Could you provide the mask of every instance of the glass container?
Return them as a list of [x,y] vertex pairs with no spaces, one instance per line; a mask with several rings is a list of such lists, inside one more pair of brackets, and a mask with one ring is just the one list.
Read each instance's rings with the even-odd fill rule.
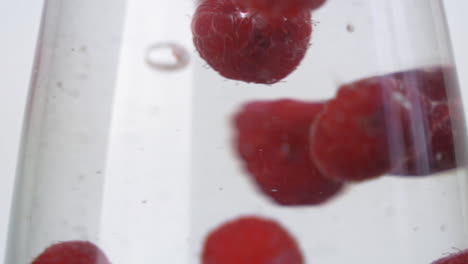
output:
[[[164,0],[142,1],[131,0],[73,1],[46,0],[24,129],[5,264],[54,264],[58,262],[39,262],[44,254],[57,254],[63,263],[76,263],[82,255],[65,256],[66,243],[90,242],[99,248],[111,263],[287,264],[336,264],[349,263],[372,264],[427,264],[445,256],[468,248],[468,191],[463,110],[442,0],[329,0],[317,7],[314,1],[272,1],[264,5],[258,0]],[[280,248],[287,243],[278,238],[276,249],[268,249],[269,233],[261,225],[246,232],[239,223],[239,218],[277,223],[295,242],[295,250]],[[234,226],[215,242],[210,240],[225,224]],[[99,257],[85,263],[106,264],[105,258]],[[301,258],[287,259],[295,251]]]

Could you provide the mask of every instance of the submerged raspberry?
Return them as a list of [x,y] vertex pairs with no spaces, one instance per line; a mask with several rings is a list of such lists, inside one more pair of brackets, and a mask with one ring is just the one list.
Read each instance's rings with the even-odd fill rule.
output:
[[456,145],[459,145],[461,151],[465,143],[465,137],[463,107],[459,98],[454,98],[448,99],[448,93],[458,93],[452,86],[454,75],[454,69],[449,67],[434,67],[408,72],[397,73],[396,78],[407,87],[408,92],[413,94],[413,98],[420,98],[420,105],[413,104],[411,109],[408,113],[408,122],[406,134],[406,141],[409,148],[406,154],[407,159],[401,164],[396,164],[391,172],[392,174],[417,176],[420,175],[427,175],[446,170],[453,169],[462,164],[458,164],[464,157],[457,157],[456,149]]
[[[377,177],[390,171],[395,174],[416,175],[424,175],[456,167],[453,130],[454,126],[451,117],[455,117],[455,123],[463,123],[463,116],[460,112],[448,114],[446,79],[444,80],[444,68],[435,67],[428,69],[419,69],[363,79],[340,87],[336,98],[328,102],[323,112],[314,125],[311,136],[311,155],[314,162],[325,176],[340,180],[358,181]],[[464,134],[461,130],[455,134]]]
[[244,163],[245,167],[256,183],[260,190],[278,204],[285,205],[314,205],[323,203],[339,192],[342,188],[342,184],[324,177],[309,158],[309,132],[310,126],[323,107],[323,103],[309,103],[286,99],[274,101],[258,101],[247,104],[235,115],[234,122],[236,133],[236,148]]
[[48,248],[35,259],[31,264],[110,264],[110,263],[102,251],[98,247],[91,243],[86,241],[70,241],[66,242],[63,242],[53,245]]
[[300,11],[293,15],[283,14],[274,14],[254,8],[249,8],[242,1],[234,0],[206,0],[197,7],[192,23],[193,41],[200,55],[213,69],[226,78],[248,82],[267,84],[273,84],[288,76],[299,64],[305,55],[309,42],[312,33],[310,11]]
[[238,0],[245,4],[249,8],[251,8],[275,15],[281,14],[292,15],[297,14],[298,12],[318,9],[320,7],[327,1],[325,0]]
[[202,263],[207,264],[302,264],[304,263],[302,254],[295,240],[284,228],[274,221],[255,217],[244,217],[224,224],[209,234],[205,242],[202,255]]
[[[395,136],[401,138],[400,127],[404,108],[392,94],[402,96],[396,89],[395,81],[386,77],[377,77],[358,81],[341,87],[336,98],[328,102],[324,110],[313,126],[311,136],[311,153],[312,159],[324,175],[333,179],[348,181],[358,181],[376,177],[388,171],[390,164],[390,152],[388,144],[388,130],[392,129],[391,125],[395,126]],[[395,118],[390,120],[388,116]]]
[[468,262],[468,250],[453,254],[438,260],[432,263],[433,264],[467,264]]
[[424,133],[419,133],[419,138],[423,143],[418,146],[413,145],[412,155],[409,155],[407,160],[401,165],[393,169],[391,173],[399,175],[426,175],[456,168],[461,159],[457,159],[456,144],[464,144],[464,131],[462,127],[464,123],[463,116],[463,109],[459,102],[451,104],[452,110],[448,102],[428,105],[428,118]]

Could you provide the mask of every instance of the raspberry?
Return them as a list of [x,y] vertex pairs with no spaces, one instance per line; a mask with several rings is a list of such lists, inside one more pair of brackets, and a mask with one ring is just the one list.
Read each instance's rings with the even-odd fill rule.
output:
[[309,127],[323,107],[323,103],[309,103],[284,99],[275,101],[258,101],[247,104],[235,115],[234,122],[236,132],[236,148],[247,170],[253,178],[260,190],[278,204],[283,205],[316,205],[324,202],[339,192],[342,188],[342,184],[328,179],[323,176],[309,158]]
[[461,127],[464,121],[462,116],[463,110],[460,103],[452,103],[454,112],[450,113],[449,104],[446,102],[430,106],[429,114],[428,127],[424,136],[426,145],[412,152],[415,154],[409,156],[407,161],[399,167],[393,169],[392,174],[405,175],[422,176],[437,172],[456,168],[458,166],[456,157],[455,144],[462,143],[464,132]]
[[205,242],[202,257],[202,264],[301,264],[304,262],[301,252],[295,240],[284,228],[274,221],[255,217],[244,217],[224,224],[209,234]]
[[323,174],[334,179],[353,181],[357,181],[376,177],[384,173],[389,169],[390,163],[387,132],[390,128],[386,116],[395,116],[396,127],[398,126],[404,109],[394,98],[391,93],[395,92],[395,81],[389,77],[380,77],[364,79],[341,87],[336,98],[328,102],[324,110],[313,126],[311,140],[311,153],[312,159]]
[[293,15],[301,11],[318,9],[320,7],[327,1],[325,0],[239,0],[246,4],[247,7],[268,12],[272,14],[284,14]]
[[468,263],[468,250],[466,250],[461,252],[453,254],[438,260],[432,263],[433,264],[464,264]]
[[457,99],[448,101],[447,90],[454,88],[449,86],[454,73],[454,68],[437,66],[420,70],[396,73],[395,77],[407,87],[408,91],[421,98],[419,107],[413,104],[412,110],[409,114],[406,136],[406,143],[409,147],[407,155],[407,160],[401,164],[397,164],[391,172],[392,174],[412,176],[422,176],[450,169],[454,169],[458,166],[456,157],[455,144],[463,146],[465,138],[463,108],[461,102]]
[[48,248],[33,261],[32,264],[100,264],[110,264],[109,260],[108,260],[104,254],[98,247],[93,244],[89,242],[83,241],[70,241],[68,242],[64,242],[52,245]]
[[418,92],[425,97],[431,101],[438,102],[447,100],[447,86],[449,83],[451,78],[454,78],[455,71],[452,67],[442,66],[434,66],[421,69],[416,69],[408,71],[402,71],[387,75],[392,77],[406,84],[406,86],[410,86],[414,87],[413,91],[414,90]]
[[205,0],[198,7],[194,15],[192,23],[193,42],[200,55],[213,69],[226,78],[248,82],[266,84],[272,84],[284,78],[297,68],[307,50],[312,30],[310,12],[303,10],[293,15],[277,14],[253,8],[247,8],[246,4],[239,0]]
[[433,101],[447,101],[447,93],[446,82],[448,82],[447,75],[451,74],[452,69],[439,67],[428,68],[428,69],[416,72],[419,76],[418,80],[421,82],[418,86],[423,94]]
[[[316,122],[312,130],[311,141],[311,157],[323,174],[334,179],[352,181],[359,181],[377,177],[393,169],[392,173],[412,175],[424,175],[454,167],[455,161],[453,138],[451,134],[451,120],[447,112],[447,103],[443,104],[447,97],[443,69],[441,66],[422,70],[418,69],[364,79],[342,86],[339,90],[336,98],[328,102],[323,112]],[[421,159],[429,146],[434,148],[429,157],[421,167]],[[443,105],[434,108],[438,103]],[[456,120],[463,122],[461,117]]]
[[326,1],[327,0],[304,0],[304,1],[307,5],[307,7],[313,10],[317,9],[323,5]]

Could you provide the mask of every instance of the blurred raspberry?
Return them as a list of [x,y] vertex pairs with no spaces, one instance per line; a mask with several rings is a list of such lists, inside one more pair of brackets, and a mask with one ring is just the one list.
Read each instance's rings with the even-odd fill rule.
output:
[[394,174],[415,175],[425,175],[456,167],[454,143],[463,139],[464,132],[462,128],[464,123],[462,110],[458,102],[452,102],[454,112],[449,114],[447,98],[447,81],[444,67],[431,67],[433,68],[411,70],[363,79],[340,87],[335,99],[331,100],[326,104],[325,109],[313,126],[311,137],[311,156],[313,161],[325,176],[342,181],[359,181],[377,177],[390,171]]
[[304,263],[302,254],[295,240],[284,228],[274,221],[255,217],[244,217],[224,224],[209,234],[205,242],[202,255],[202,264],[302,264]]
[[466,250],[461,252],[453,254],[438,260],[432,263],[433,264],[467,264],[468,262],[468,250]]
[[235,115],[234,122],[236,134],[236,148],[246,168],[262,192],[280,205],[314,205],[323,203],[339,192],[342,188],[342,184],[324,177],[309,158],[309,134],[310,126],[323,107],[323,103],[309,103],[286,99],[274,101],[258,101],[247,104]]
[[102,251],[98,247],[93,244],[89,242],[83,241],[69,241],[67,242],[63,242],[53,245],[48,248],[33,261],[32,264],[110,264],[110,263]]

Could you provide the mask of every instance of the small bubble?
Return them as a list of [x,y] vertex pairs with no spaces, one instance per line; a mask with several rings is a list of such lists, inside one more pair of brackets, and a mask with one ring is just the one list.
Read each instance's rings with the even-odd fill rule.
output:
[[442,225],[441,224],[440,229],[441,232],[445,232],[447,228],[447,226],[446,225]]
[[280,147],[280,154],[281,152],[282,156],[287,157],[289,156],[291,152],[291,148],[290,144],[282,144]]
[[416,232],[420,231],[419,230],[419,227],[413,227],[413,231]]
[[143,204],[145,204],[149,201],[145,200],[142,200],[141,203]]
[[271,189],[271,192],[278,192],[278,189]]
[[165,71],[176,71],[182,69],[188,65],[189,61],[189,56],[185,48],[177,44],[173,43],[156,43],[148,48],[146,54],[146,63],[151,67],[158,70]]
[[60,81],[59,80],[56,84],[56,85],[58,88],[62,88],[63,87],[63,83]]
[[96,174],[102,174],[102,172],[103,171],[100,170],[96,171]]
[[82,45],[79,50],[79,51],[83,53],[87,52],[87,46],[86,45]]
[[350,24],[349,23],[346,27],[346,30],[351,33],[355,31],[355,29],[354,25]]

